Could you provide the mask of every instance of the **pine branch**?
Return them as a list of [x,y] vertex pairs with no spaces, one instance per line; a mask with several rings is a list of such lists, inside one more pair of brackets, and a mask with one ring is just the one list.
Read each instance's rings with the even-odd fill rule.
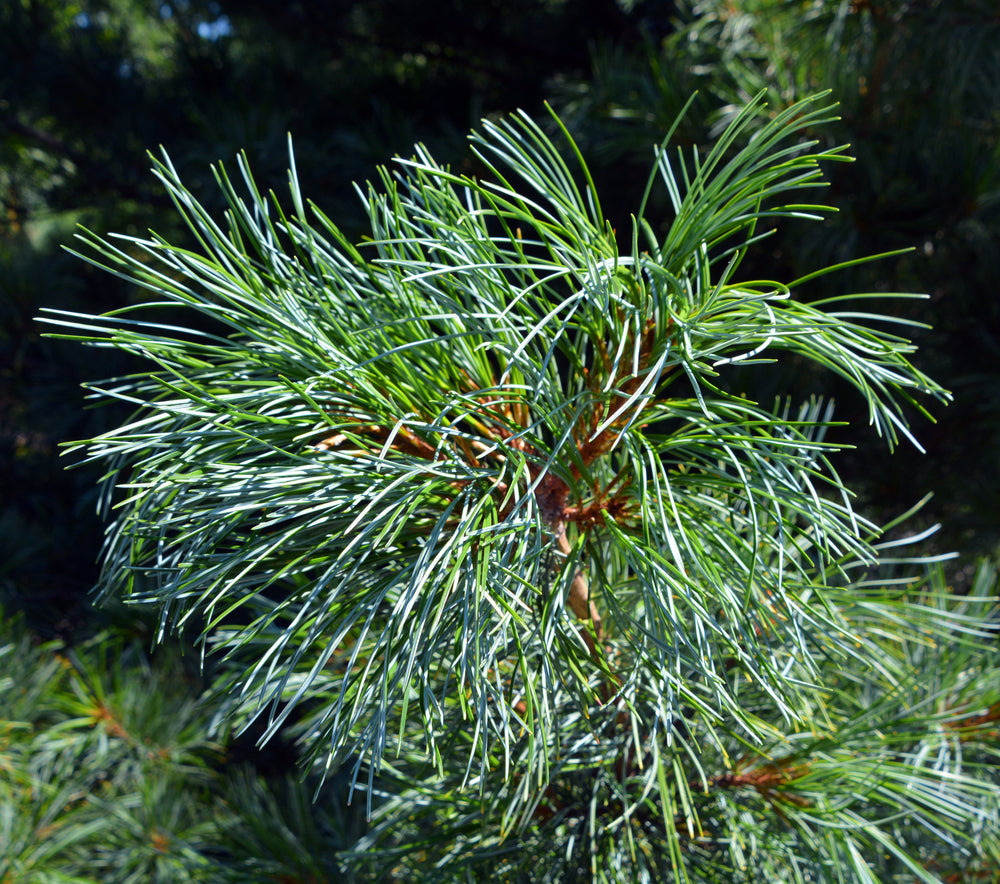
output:
[[[828,267],[793,282],[738,279],[742,258],[759,243],[762,225],[824,214],[800,193],[821,183],[822,164],[847,160],[844,149],[818,150],[810,134],[834,118],[822,95],[772,114],[754,100],[703,154],[660,146],[624,253],[580,153],[555,116],[562,143],[524,114],[484,125],[471,141],[487,175],[478,179],[443,168],[422,148],[359,190],[372,235],[356,245],[301,194],[292,164],[290,209],[259,192],[242,157],[240,189],[218,168],[229,212],[218,220],[194,199],[164,156],[155,171],[200,246],[188,252],[161,238],[81,236],[89,260],[149,290],[153,301],[100,317],[49,313],[61,336],[143,357],[151,371],[93,386],[94,396],[135,404],[135,417],[112,432],[70,447],[106,464],[103,592],[161,611],[164,631],[198,622],[205,648],[226,660],[217,688],[222,719],[241,727],[265,720],[264,741],[291,729],[319,772],[346,767],[374,822],[344,861],[395,863],[419,850],[457,874],[499,861],[505,874],[525,873],[524,857],[545,857],[533,881],[586,873],[596,880],[620,863],[653,880],[761,868],[778,880],[822,879],[837,864],[864,880],[873,850],[929,881],[924,842],[981,850],[995,831],[995,787],[984,771],[927,764],[937,713],[898,718],[899,702],[931,707],[902,652],[958,642],[982,649],[992,632],[984,597],[973,612],[907,598],[922,561],[888,553],[830,463],[832,408],[819,400],[766,407],[734,389],[738,373],[777,359],[802,359],[838,374],[863,398],[875,429],[894,445],[919,401],[950,396],[911,364],[912,345],[847,295],[842,304],[800,302],[797,290]],[[955,704],[945,732],[989,734],[993,699],[974,710]],[[660,186],[675,213],[660,234],[644,213]],[[961,673],[947,667],[943,693],[954,692]],[[890,555],[910,572],[882,577]]]

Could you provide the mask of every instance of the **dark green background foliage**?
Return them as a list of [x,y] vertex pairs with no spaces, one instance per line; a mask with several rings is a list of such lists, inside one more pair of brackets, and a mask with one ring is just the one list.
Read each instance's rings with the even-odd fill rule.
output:
[[[64,469],[57,443],[94,436],[121,418],[112,409],[84,410],[79,384],[131,370],[125,357],[42,338],[34,319],[42,306],[97,313],[135,302],[141,294],[62,252],[76,225],[142,236],[149,227],[175,242],[185,236],[167,198],[149,172],[147,150],[163,144],[188,188],[211,209],[223,208],[207,164],[246,150],[259,185],[281,187],[287,165],[286,134],[293,132],[302,190],[352,236],[363,219],[350,183],[373,177],[375,165],[421,141],[441,160],[475,174],[464,136],[481,119],[523,108],[536,115],[547,100],[567,122],[591,167],[608,216],[626,238],[652,151],[693,91],[699,91],[676,137],[680,143],[706,144],[748,99],[763,90],[775,111],[827,87],[841,106],[842,120],[818,134],[825,148],[848,142],[857,162],[827,168],[831,186],[820,198],[841,211],[823,225],[786,225],[746,260],[746,278],[793,279],[817,267],[895,249],[914,249],[816,282],[805,297],[819,299],[835,291],[928,291],[930,299],[907,303],[908,317],[935,328],[910,330],[921,347],[915,364],[955,394],[954,404],[914,426],[927,455],[903,446],[890,457],[877,443],[840,455],[836,464],[866,513],[885,520],[934,491],[920,518],[945,525],[930,543],[964,553],[948,575],[954,586],[973,584],[972,556],[995,553],[1000,537],[1000,269],[1000,15],[994,0],[805,0],[679,1],[439,0],[217,0],[0,0],[0,598],[6,610],[0,634],[0,768],[3,774],[0,881],[324,881],[343,874],[335,852],[354,842],[364,827],[357,813],[341,806],[337,780],[329,781],[313,806],[315,783],[295,783],[295,749],[276,741],[259,753],[251,734],[232,742],[212,723],[213,707],[192,705],[204,686],[192,657],[169,648],[151,662],[144,651],[155,627],[128,611],[88,607],[103,530],[95,515],[97,468]],[[822,392],[838,396],[837,416],[854,424],[839,440],[865,439],[867,417],[852,396],[789,359],[754,381],[754,397]]]

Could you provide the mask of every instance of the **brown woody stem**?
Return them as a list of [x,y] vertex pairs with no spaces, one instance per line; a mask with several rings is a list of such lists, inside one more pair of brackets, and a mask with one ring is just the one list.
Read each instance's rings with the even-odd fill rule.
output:
[[[584,631],[584,638],[591,650],[595,651],[595,640],[600,641],[602,634],[602,621],[595,604],[590,599],[588,582],[583,571],[577,571],[571,583],[567,600],[576,617],[582,621],[590,621],[593,627],[593,637],[588,631]],[[564,554],[569,555],[571,551],[570,545],[564,529],[557,534],[557,546]]]

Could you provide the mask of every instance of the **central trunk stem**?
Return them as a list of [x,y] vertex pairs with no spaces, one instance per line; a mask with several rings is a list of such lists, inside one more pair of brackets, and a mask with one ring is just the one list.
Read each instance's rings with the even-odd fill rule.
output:
[[[588,630],[584,629],[583,636],[591,650],[595,651],[595,640],[600,641],[602,634],[602,622],[596,606],[590,598],[589,585],[583,570],[578,570],[572,579],[567,600],[576,617],[582,621],[590,621],[593,626],[593,634]],[[571,550],[564,526],[557,534],[557,545],[560,551],[568,556]]]

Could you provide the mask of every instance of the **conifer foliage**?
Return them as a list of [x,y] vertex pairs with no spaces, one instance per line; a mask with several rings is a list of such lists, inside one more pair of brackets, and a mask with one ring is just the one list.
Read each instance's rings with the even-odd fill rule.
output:
[[[229,210],[216,218],[198,202],[163,155],[155,170],[199,246],[189,250],[160,237],[82,235],[85,257],[148,289],[151,301],[98,317],[50,311],[57,334],[142,358],[141,371],[92,387],[95,397],[134,404],[131,421],[76,448],[107,467],[102,504],[108,517],[102,591],[159,612],[163,630],[194,630],[221,671],[215,690],[224,722],[297,738],[315,775],[341,772],[370,815],[369,829],[339,856],[369,880],[678,881],[933,881],[999,859],[995,758],[1000,701],[990,575],[985,569],[966,598],[952,598],[938,571],[906,555],[907,539],[858,515],[831,462],[830,403],[754,402],[740,380],[774,362],[818,365],[842,377],[866,403],[872,428],[891,445],[912,438],[907,419],[947,393],[910,363],[912,345],[856,294],[810,302],[800,296],[825,267],[796,280],[743,279],[741,261],[783,218],[823,218],[804,192],[822,184],[822,164],[850,161],[845,148],[819,149],[814,134],[834,117],[823,94],[770,114],[761,99],[749,102],[705,152],[656,146],[647,187],[631,217],[606,218],[584,159],[555,116],[543,126],[525,114],[483,124],[471,139],[476,176],[441,167],[423,147],[359,191],[371,234],[356,244],[300,192],[293,161],[288,200],[260,193],[243,158],[238,182],[215,170]],[[667,193],[670,217],[646,215],[655,189]]]

